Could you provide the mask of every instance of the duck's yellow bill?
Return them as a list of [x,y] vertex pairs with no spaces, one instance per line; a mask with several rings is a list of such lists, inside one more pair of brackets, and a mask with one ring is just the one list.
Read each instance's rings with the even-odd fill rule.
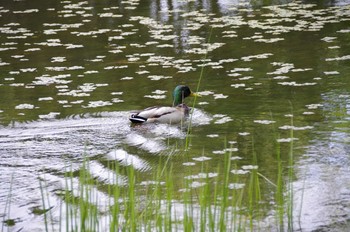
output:
[[195,97],[203,97],[201,95],[197,93],[191,92],[190,96]]

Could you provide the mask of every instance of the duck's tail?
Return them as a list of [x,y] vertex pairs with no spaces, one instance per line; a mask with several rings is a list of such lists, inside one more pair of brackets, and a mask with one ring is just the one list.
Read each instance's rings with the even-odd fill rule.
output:
[[129,118],[130,121],[134,123],[143,123],[147,121],[147,118],[142,117],[136,114],[131,114]]

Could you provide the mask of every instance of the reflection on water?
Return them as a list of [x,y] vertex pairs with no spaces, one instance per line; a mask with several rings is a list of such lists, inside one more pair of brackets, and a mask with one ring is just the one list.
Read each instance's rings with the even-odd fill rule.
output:
[[[0,206],[1,218],[15,220],[14,231],[24,228],[31,230],[43,227],[43,218],[34,213],[41,205],[40,180],[45,180],[54,218],[59,218],[59,205],[64,204],[57,193],[66,187],[64,177],[67,172],[77,173],[81,170],[84,156],[89,158],[90,175],[103,184],[116,183],[125,187],[127,176],[117,175],[107,166],[108,161],[118,161],[122,167],[131,166],[145,177],[137,184],[146,185],[154,180],[148,174],[157,168],[159,157],[165,157],[173,164],[175,180],[194,179],[194,189],[204,184],[199,181],[205,175],[201,168],[204,162],[210,164],[209,174],[213,177],[220,176],[218,169],[224,165],[223,155],[231,151],[238,166],[231,170],[232,175],[244,175],[255,168],[272,183],[276,182],[276,142],[280,143],[283,162],[288,160],[289,145],[293,142],[295,162],[295,227],[305,231],[349,228],[349,159],[348,155],[349,133],[349,32],[350,9],[348,1],[328,1],[320,3],[279,1],[103,1],[64,1],[54,2],[25,0],[21,1],[3,1],[0,5],[0,164],[1,171]],[[188,105],[196,105],[191,122],[184,125],[149,124],[132,127],[128,120],[128,112],[154,105],[171,105],[170,91],[178,84],[187,84],[203,96],[194,103],[189,100]],[[272,210],[270,183],[262,181],[264,215]],[[101,201],[100,212],[107,212],[103,203],[110,200],[106,192],[94,188]],[[244,183],[230,183],[230,189],[240,189],[245,187]],[[75,178],[70,187],[73,193],[80,182]],[[182,208],[182,202],[174,202],[174,212]],[[192,171],[193,175],[185,175],[183,169]],[[183,157],[181,152],[186,146],[187,156]],[[188,136],[188,125],[192,127]],[[251,154],[256,154],[255,162]]]
[[[303,201],[303,204],[296,205],[297,209],[300,210],[303,216],[300,223],[308,230],[313,230],[313,228],[319,228],[328,231],[328,230],[345,231],[349,229],[349,212],[350,200],[349,195],[350,171],[349,166],[350,162],[349,157],[349,104],[348,94],[345,96],[343,91],[331,91],[323,95],[324,103],[324,110],[328,117],[334,118],[318,126],[320,130],[315,140],[311,141],[309,148],[305,152],[304,158],[298,161],[298,172],[299,180],[295,182],[296,196],[297,203]],[[331,127],[333,130],[324,130],[325,127]],[[339,110],[344,112],[339,114]]]

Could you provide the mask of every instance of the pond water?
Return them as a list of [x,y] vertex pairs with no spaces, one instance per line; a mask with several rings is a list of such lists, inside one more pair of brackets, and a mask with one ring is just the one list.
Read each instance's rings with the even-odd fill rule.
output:
[[[68,167],[74,171],[81,168],[84,157],[89,157],[91,174],[103,183],[108,183],[109,170],[103,161],[116,158],[123,166],[132,165],[137,172],[145,174],[136,184],[146,183],[152,180],[151,170],[156,170],[161,156],[172,164],[174,179],[179,181],[200,175],[204,163],[210,173],[216,173],[224,164],[224,154],[229,151],[237,161],[238,169],[243,171],[256,166],[261,174],[262,203],[267,223],[272,206],[273,184],[277,181],[276,143],[280,145],[282,159],[287,167],[291,145],[293,150],[294,172],[293,182],[295,210],[299,222],[293,228],[304,231],[345,231],[350,229],[350,115],[350,1],[175,1],[142,1],[138,0],[110,1],[42,1],[17,0],[0,2],[0,212],[3,230],[17,231],[23,228],[27,231],[44,229],[44,216],[33,213],[42,203],[38,177],[45,179],[54,210],[58,211],[62,200],[55,192],[64,187],[64,174]],[[187,104],[194,107],[190,135],[186,133],[188,125],[147,125],[132,127],[128,119],[129,112],[155,105],[170,105],[172,91],[177,84],[184,84],[201,94],[202,98],[186,99]],[[184,170],[190,170],[194,175],[189,177]],[[13,220],[14,225],[9,225],[9,219]]]

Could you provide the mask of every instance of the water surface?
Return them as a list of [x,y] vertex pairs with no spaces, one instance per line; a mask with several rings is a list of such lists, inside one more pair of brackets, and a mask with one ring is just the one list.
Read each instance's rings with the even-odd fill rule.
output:
[[[348,1],[303,2],[273,1],[268,3],[256,1],[61,1],[5,1],[0,4],[0,164],[1,171],[0,206],[1,221],[14,220],[14,227],[4,223],[4,228],[15,231],[22,229],[43,229],[43,217],[33,212],[42,205],[38,179],[46,179],[54,214],[58,214],[62,200],[56,192],[64,187],[64,173],[81,169],[84,157],[89,157],[92,174],[102,183],[109,183],[111,170],[104,165],[106,160],[117,160],[124,166],[131,165],[145,177],[138,184],[153,180],[149,172],[157,169],[159,158],[169,159],[175,170],[173,174],[179,182],[200,175],[203,163],[208,164],[210,173],[216,173],[224,164],[224,154],[230,150],[236,158],[239,171],[253,164],[258,166],[259,173],[276,183],[276,142],[281,145],[282,158],[287,164],[290,144],[292,140],[295,166],[294,188],[297,223],[294,228],[306,231],[320,230],[327,231],[349,229],[350,180],[349,159],[349,143],[350,9]],[[190,138],[186,140],[188,125],[148,125],[132,128],[127,118],[129,111],[155,105],[171,105],[171,91],[177,84],[184,84],[201,93],[202,98],[186,100],[187,104],[195,107]],[[273,186],[262,179],[264,221],[269,224],[269,216],[274,204],[271,200]],[[182,153],[187,141],[191,142],[187,153]],[[108,197],[103,191],[97,190],[106,201]],[[185,170],[190,170],[195,176],[186,176]]]

